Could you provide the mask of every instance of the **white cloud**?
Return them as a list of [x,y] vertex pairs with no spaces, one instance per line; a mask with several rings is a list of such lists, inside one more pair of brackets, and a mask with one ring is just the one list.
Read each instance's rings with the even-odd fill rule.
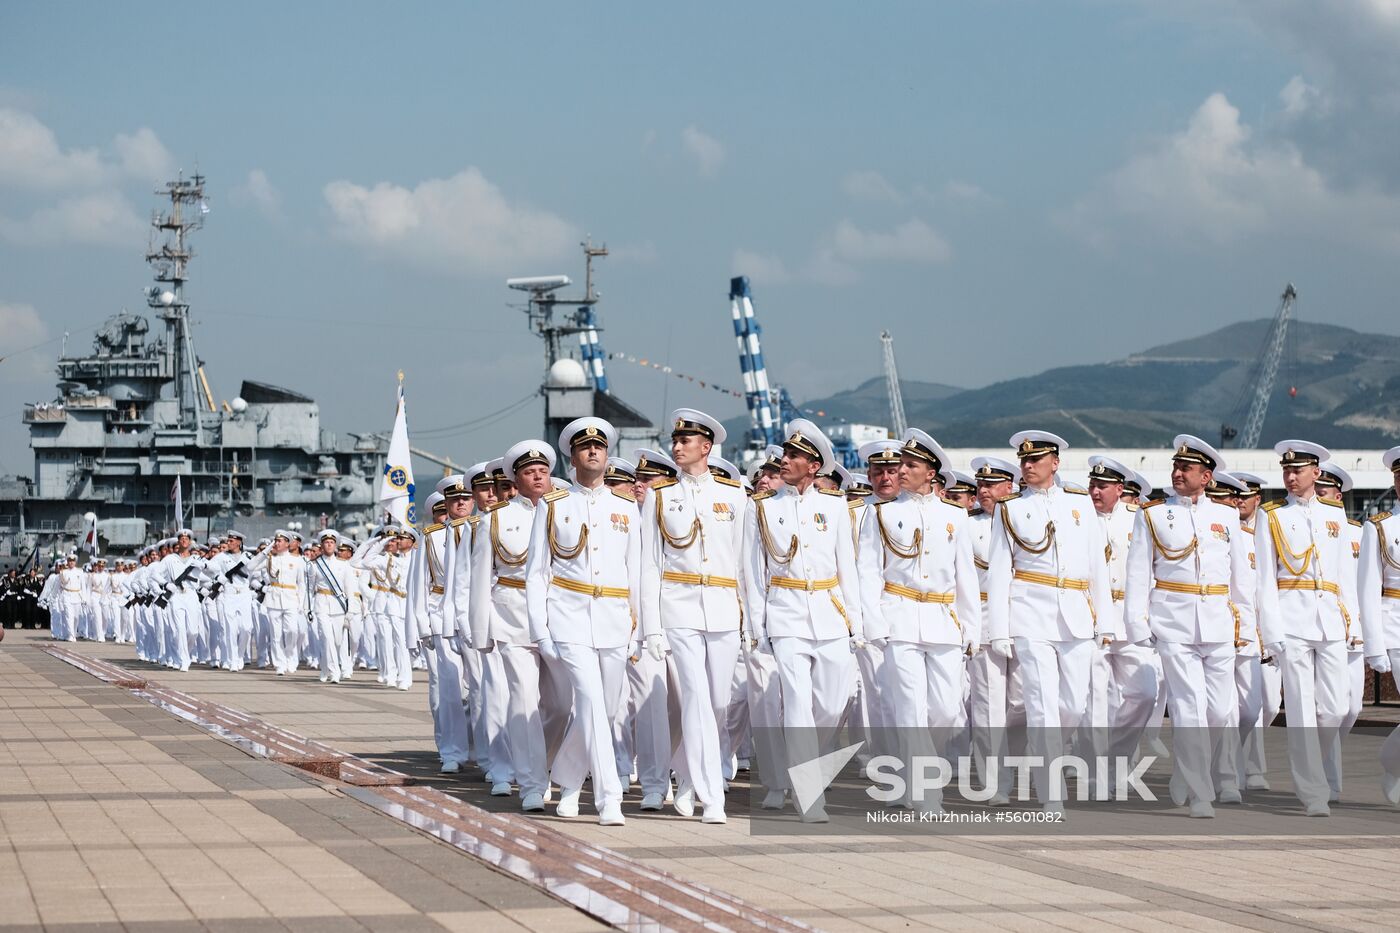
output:
[[1320,92],[1306,81],[1301,75],[1294,75],[1279,93],[1280,100],[1283,105],[1285,115],[1292,117],[1299,116],[1318,107],[1321,100]]
[[858,200],[896,204],[904,203],[904,197],[893,185],[878,172],[873,170],[858,170],[850,173],[843,179],[842,188],[847,195]]
[[[31,305],[20,303],[8,303],[0,301],[0,381],[13,382],[29,380],[49,372],[48,358],[41,354],[21,352],[47,340],[49,335],[45,324]],[[11,354],[21,354],[12,358]]]
[[686,152],[695,160],[701,175],[709,177],[717,173],[727,157],[727,150],[723,143],[704,132],[694,125],[690,125],[682,131],[682,141]]
[[123,194],[115,191],[105,191],[63,199],[54,204],[37,209],[25,220],[0,217],[0,238],[22,245],[46,245],[68,243],[130,247],[141,244],[146,223]]
[[272,183],[263,169],[254,169],[249,172],[245,182],[230,191],[231,202],[237,205],[251,205],[269,219],[276,220],[282,218],[281,205],[281,194]]
[[1061,217],[1065,225],[1089,241],[1103,246],[1124,233],[1154,231],[1189,242],[1231,243],[1247,236],[1294,230],[1353,244],[1400,251],[1400,200],[1370,189],[1339,190],[1324,173],[1307,163],[1296,148],[1281,140],[1254,143],[1252,129],[1240,121],[1240,113],[1223,94],[1215,93],[1200,106],[1185,129],[1130,159]]
[[331,181],[322,192],[334,218],[334,232],[352,243],[443,270],[494,275],[526,274],[532,270],[517,268],[528,263],[563,258],[580,238],[576,227],[552,213],[512,202],[476,168],[472,166],[447,179],[427,179],[411,189],[383,181],[370,188],[343,180]]
[[30,113],[4,107],[0,112],[0,183],[17,188],[53,188],[73,186],[89,186],[102,183],[108,174],[97,149],[63,149],[50,129]]
[[114,146],[120,171],[127,176],[140,181],[158,182],[169,178],[175,169],[173,158],[151,129],[143,127],[132,134],[119,134],[115,137]]
[[731,264],[731,274],[737,276],[746,276],[756,283],[767,285],[779,285],[788,283],[791,279],[788,269],[781,258],[738,248],[734,253]]

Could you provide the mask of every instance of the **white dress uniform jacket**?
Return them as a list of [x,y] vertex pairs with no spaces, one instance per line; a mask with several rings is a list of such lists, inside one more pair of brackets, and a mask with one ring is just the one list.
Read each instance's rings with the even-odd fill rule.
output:
[[773,493],[753,497],[743,545],[748,567],[744,582],[755,636],[762,638],[798,637],[816,641],[863,635],[859,582],[849,513],[843,494],[822,492],[813,484],[803,494],[787,486]]
[[679,479],[655,482],[643,503],[641,546],[641,626],[644,637],[661,633],[663,629],[691,629],[713,632],[738,631],[741,626],[742,614],[739,585],[742,563],[744,523],[749,503],[740,483],[718,480],[707,471],[697,476],[682,473]]
[[1254,619],[1254,593],[1248,588],[1253,576],[1250,566],[1251,537],[1241,530],[1237,510],[1202,496],[1196,501],[1173,495],[1164,500],[1154,500],[1138,511],[1128,562],[1127,599],[1128,637],[1136,643],[1147,639],[1150,632],[1158,641],[1189,644],[1234,643],[1252,630]]
[[1348,523],[1344,508],[1314,497],[1305,501],[1289,494],[1288,499],[1265,504],[1256,518],[1255,550],[1257,557],[1259,622],[1265,645],[1280,642],[1287,636],[1313,641],[1342,641],[1348,637],[1353,618],[1343,599],[1346,573],[1354,566],[1349,542],[1342,530]]
[[639,599],[640,567],[640,515],[634,499],[603,485],[591,490],[575,484],[568,489],[551,492],[540,500],[533,525],[526,575],[529,630],[533,643],[548,638],[560,643],[574,643],[599,648],[625,648],[632,640]]
[[1383,511],[1363,523],[1359,560],[1359,601],[1362,626],[1367,644],[1365,655],[1375,656],[1400,647],[1400,517]]
[[[495,642],[522,645],[532,644],[526,593],[526,564],[537,511],[544,511],[544,503],[538,508],[523,496],[496,503],[487,509],[472,536],[467,536],[460,546],[456,561],[470,568],[469,574],[454,576],[454,607],[459,628],[469,631],[472,645],[481,648]],[[463,576],[470,577],[468,582],[457,582]]]
[[1022,637],[1042,641],[1065,641],[1095,637],[1097,618],[1112,619],[1112,604],[1106,556],[1107,541],[1088,496],[1052,486],[1044,491],[1025,486],[1019,495],[999,501],[993,521],[987,578],[989,596],[986,614],[987,640]]
[[981,601],[970,524],[966,510],[931,494],[915,494],[905,491],[891,501],[871,504],[862,527],[858,561],[866,638],[929,645],[981,644]]

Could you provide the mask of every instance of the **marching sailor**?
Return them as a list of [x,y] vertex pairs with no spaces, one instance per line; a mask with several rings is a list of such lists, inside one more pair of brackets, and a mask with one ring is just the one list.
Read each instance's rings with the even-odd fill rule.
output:
[[342,661],[346,657],[347,617],[350,608],[349,587],[349,564],[336,558],[339,536],[332,528],[321,530],[305,572],[307,586],[312,596],[312,622],[317,633],[315,644],[319,647],[318,669],[320,682],[339,683],[343,677],[350,677],[350,668],[342,668]]
[[456,773],[469,756],[469,737],[462,702],[463,696],[460,676],[447,678],[452,684],[443,683],[442,668],[448,653],[456,658],[459,666],[462,658],[455,650],[446,651],[443,605],[446,588],[446,551],[452,546],[446,542],[451,530],[446,523],[448,489],[458,492],[466,502],[467,488],[464,475],[450,474],[441,479],[424,503],[433,521],[423,529],[423,546],[412,553],[406,580],[406,614],[410,634],[426,662],[429,711],[433,721],[435,746],[439,755],[441,773]]
[[587,416],[566,424],[559,438],[559,449],[568,453],[577,478],[570,487],[545,494],[535,514],[526,569],[526,596],[530,636],[543,656],[557,660],[566,671],[573,690],[573,717],[554,762],[553,773],[561,788],[560,815],[574,814],[585,775],[592,774],[595,803],[601,825],[622,825],[621,796],[613,734],[638,607],[640,560],[639,514],[633,495],[603,484],[609,450],[617,437],[614,427],[602,419]]
[[1179,803],[1189,802],[1191,817],[1213,818],[1217,784],[1223,803],[1238,803],[1238,704],[1235,687],[1235,645],[1254,613],[1247,536],[1240,532],[1237,511],[1204,495],[1216,469],[1226,466],[1217,449],[1195,436],[1179,435],[1173,441],[1172,497],[1151,501],[1138,512],[1128,559],[1126,618],[1132,641],[1143,646],[1154,641],[1167,685],[1173,729],[1173,798]]
[[[1333,768],[1341,759],[1341,743],[1349,734],[1359,717],[1363,704],[1366,679],[1365,655],[1370,654],[1378,658],[1386,654],[1382,646],[1367,645],[1362,632],[1362,626],[1353,624],[1347,636],[1347,661],[1348,673],[1347,710],[1334,740],[1335,747],[1331,754],[1324,754],[1323,763],[1329,785],[1331,801],[1339,800],[1342,792],[1342,775]],[[1341,530],[1352,560],[1343,559],[1339,582],[1343,593],[1342,600],[1352,618],[1356,620],[1359,610],[1358,582],[1362,532],[1360,521],[1349,518]],[[1343,496],[1353,488],[1353,479],[1344,468],[1329,459],[1319,465],[1320,473],[1316,485],[1317,495],[1320,500],[1332,502],[1345,509]]]
[[[1359,600],[1362,625],[1369,638],[1381,638],[1380,644],[1369,644],[1366,653],[1374,656],[1382,671],[1388,663],[1393,678],[1399,676],[1400,666],[1400,515],[1383,510],[1363,523],[1359,565]],[[1385,797],[1392,806],[1400,806],[1400,727],[1385,739],[1380,755],[1383,768],[1382,786]],[[1400,445],[1389,449],[1382,455],[1382,463],[1391,471],[1396,492],[1400,496]]]
[[742,617],[739,584],[747,497],[737,479],[719,476],[707,468],[713,445],[724,443],[726,431],[716,419],[695,409],[683,408],[671,412],[671,457],[679,469],[679,478],[652,482],[641,518],[641,626],[647,651],[656,662],[663,662],[668,645],[675,665],[681,720],[681,752],[689,781],[703,807],[702,822],[724,823],[724,743],[721,737],[740,648]]
[[291,553],[292,532],[280,529],[275,532],[271,547],[258,555],[251,564],[252,571],[262,570],[265,575],[263,607],[268,619],[268,644],[270,661],[279,676],[295,672],[298,665],[300,628],[297,621],[306,603],[305,561]]
[[[1309,816],[1329,816],[1330,789],[1322,758],[1338,751],[1333,740],[1347,713],[1349,690],[1346,647],[1355,623],[1344,601],[1343,577],[1354,565],[1349,541],[1341,532],[1347,521],[1344,509],[1315,495],[1320,463],[1330,457],[1325,447],[1302,440],[1286,440],[1276,444],[1288,498],[1263,505],[1264,517],[1255,536],[1258,576],[1258,618],[1266,650],[1282,667],[1290,765],[1296,793]],[[1384,635],[1367,631],[1378,620],[1373,616],[1362,616],[1365,663],[1377,671],[1387,666]],[[1341,762],[1335,762],[1335,772],[1340,780]]]
[[[1090,513],[1092,506],[1086,492],[1076,492],[1055,482],[1065,441],[1048,431],[1020,431],[1009,440],[1021,463],[1021,494],[1001,500],[994,515],[988,563],[986,622],[993,652],[1015,655],[1020,666],[1030,754],[1048,763],[1062,756],[1065,736],[1074,735],[1087,709],[1090,668],[1096,645],[1111,641],[1111,630],[1099,631],[1095,619],[1111,620],[1113,612],[1105,551],[1107,544],[1101,523]],[[1061,813],[1064,790],[1063,776],[1042,765],[1031,771],[1040,802],[1048,812]]]
[[[801,763],[817,759],[824,741],[839,725],[851,695],[853,649],[864,647],[860,595],[850,517],[841,492],[822,492],[815,485],[818,474],[832,472],[836,461],[829,441],[813,422],[798,418],[787,426],[782,465],[783,489],[754,495],[744,537],[746,606],[758,641],[758,650],[774,656],[783,696],[783,762]],[[823,797],[800,803],[803,821],[827,822]]]
[[[859,554],[862,612],[867,637],[885,652],[883,692],[889,697],[898,733],[901,759],[910,764],[916,755],[944,755],[964,715],[963,676],[965,659],[975,654],[980,643],[981,607],[973,547],[966,508],[935,496],[932,479],[949,459],[939,444],[928,434],[914,427],[905,432],[901,452],[904,490],[892,501],[874,503],[862,525]],[[907,808],[941,812],[941,790],[919,800],[907,790],[901,803]]]

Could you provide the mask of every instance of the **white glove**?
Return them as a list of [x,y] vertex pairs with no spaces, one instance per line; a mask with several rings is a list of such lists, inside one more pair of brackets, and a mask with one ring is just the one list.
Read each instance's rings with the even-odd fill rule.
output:
[[774,653],[771,641],[767,636],[760,636],[757,642],[757,648],[760,653],[771,656]]
[[1391,664],[1387,654],[1371,656],[1365,658],[1366,665],[1382,675],[1391,671]]
[[658,662],[663,661],[665,656],[665,651],[662,634],[651,634],[644,637],[644,641],[647,652]]
[[1284,642],[1273,642],[1264,645],[1264,652],[1276,660],[1282,657],[1285,649]]
[[536,643],[541,655],[547,659],[556,661],[560,660],[560,654],[556,644],[551,638],[545,637]]
[[990,641],[990,649],[998,658],[1007,659],[1011,657],[1013,652],[1013,641],[1008,638],[997,638]]

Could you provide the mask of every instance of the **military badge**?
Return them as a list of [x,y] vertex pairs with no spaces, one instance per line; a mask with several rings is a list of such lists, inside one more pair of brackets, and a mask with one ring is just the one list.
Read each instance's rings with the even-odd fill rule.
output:
[[1326,526],[1329,537],[1335,538],[1339,537],[1340,531],[1340,524],[1335,521],[1327,521]]

